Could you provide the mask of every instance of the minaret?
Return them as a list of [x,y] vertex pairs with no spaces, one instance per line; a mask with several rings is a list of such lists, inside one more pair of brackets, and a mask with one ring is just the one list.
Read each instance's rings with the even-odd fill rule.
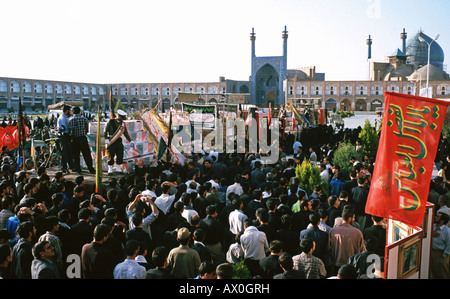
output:
[[402,46],[402,50],[403,54],[407,55],[406,54],[406,44],[407,34],[405,30],[405,28],[403,28],[403,32],[401,34]]
[[283,61],[284,65],[283,68],[284,72],[284,76],[287,76],[287,45],[288,33],[286,25],[283,32],[282,31],[283,45]]
[[371,80],[371,61],[370,61],[372,57],[372,41],[371,36],[370,34],[367,40],[366,39],[366,43],[368,46],[368,59],[367,57],[368,65],[368,79]]
[[254,32],[254,28],[252,28],[252,31],[250,35],[251,45],[252,43],[251,48],[251,53],[253,59],[256,55],[255,54],[255,43],[256,37]]
[[255,49],[255,43],[256,37],[254,32],[254,28],[252,28],[252,31],[250,35],[251,45],[251,73],[250,77],[251,85],[251,103],[255,103],[256,99],[256,94],[255,96],[256,91],[255,86],[255,76],[254,71],[255,73],[254,65],[254,61],[256,56]]
[[366,39],[366,43],[368,46],[368,59],[371,59],[372,57],[372,40],[370,34],[367,40]]

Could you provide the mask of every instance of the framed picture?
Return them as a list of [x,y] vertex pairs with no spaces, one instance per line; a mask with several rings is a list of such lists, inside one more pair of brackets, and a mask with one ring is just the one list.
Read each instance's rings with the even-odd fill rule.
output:
[[392,226],[391,243],[397,242],[398,241],[402,239],[411,235],[413,231],[413,229],[407,225],[401,222],[393,220],[392,222]]
[[399,247],[398,275],[398,279],[405,279],[420,271],[421,258],[422,238],[420,233],[418,235],[402,244]]

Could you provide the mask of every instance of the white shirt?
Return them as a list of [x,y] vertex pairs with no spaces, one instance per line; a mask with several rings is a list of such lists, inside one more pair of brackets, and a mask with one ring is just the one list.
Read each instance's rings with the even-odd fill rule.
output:
[[328,169],[323,170],[320,174],[321,178],[326,182],[328,183],[330,178],[330,175]]
[[265,198],[271,197],[271,193],[266,192],[268,191],[263,191],[262,195],[264,199]]
[[[153,212],[148,215],[148,216],[144,218],[141,225],[143,230],[149,234],[150,238],[152,238],[151,227],[151,223],[155,221],[158,217],[159,214]],[[133,212],[127,209],[127,215],[128,219],[129,229],[133,229],[135,226],[132,220]]]
[[244,222],[248,217],[240,210],[235,209],[235,210],[230,213],[229,216],[230,231],[235,235],[242,231],[244,231]]
[[238,183],[234,183],[234,184],[227,187],[226,193],[226,197],[228,200],[228,195],[232,192],[240,196],[243,192],[242,186]]
[[244,256],[244,252],[241,245],[242,244],[235,243],[231,244],[226,254],[226,261],[232,264],[238,264]]
[[116,265],[116,266],[113,273],[114,277],[114,279],[144,279],[146,275],[146,268],[140,265],[133,259],[125,259],[125,261]]
[[198,212],[195,210],[189,207],[185,206],[183,212],[180,214],[190,223],[191,223],[191,219],[194,215],[198,215]]
[[157,207],[165,214],[167,215],[171,206],[171,205],[175,198],[175,195],[162,194],[161,196],[157,197],[155,201],[154,202]]
[[213,180],[211,178],[211,180],[207,182],[211,183],[212,187],[218,189],[220,188],[220,185]]
[[157,197],[156,193],[152,190],[147,190],[149,189],[142,191],[141,194],[145,196],[146,196],[150,195],[152,198],[153,199]]
[[266,253],[269,249],[267,238],[264,232],[260,231],[254,226],[251,226],[246,228],[244,232],[240,239],[242,247],[244,251],[244,258],[250,258],[256,260],[260,260],[266,256]]

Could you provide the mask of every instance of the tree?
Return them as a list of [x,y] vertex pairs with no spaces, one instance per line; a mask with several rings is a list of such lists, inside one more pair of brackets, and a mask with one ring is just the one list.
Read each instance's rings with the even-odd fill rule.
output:
[[375,128],[373,127],[368,119],[366,119],[364,126],[361,131],[359,135],[361,142],[363,150],[362,151],[363,155],[367,155],[370,157],[376,157],[377,149],[378,149],[379,137]]
[[115,106],[114,111],[117,112],[119,110],[124,110],[125,112],[125,107],[122,103],[120,99],[118,99]]
[[296,166],[296,177],[298,177],[300,181],[299,187],[309,194],[313,192],[315,185],[321,185],[323,192],[328,196],[328,187],[329,189],[328,183],[323,180],[320,175],[320,170],[318,166],[313,167],[309,159],[305,159],[301,164]]
[[334,154],[333,160],[334,164],[339,166],[345,177],[349,177],[349,175],[351,171],[353,166],[351,162],[350,163],[351,157],[355,157],[358,161],[361,161],[362,157],[362,153],[358,153],[356,150],[355,145],[349,142],[345,142],[347,143],[342,143],[336,150]]

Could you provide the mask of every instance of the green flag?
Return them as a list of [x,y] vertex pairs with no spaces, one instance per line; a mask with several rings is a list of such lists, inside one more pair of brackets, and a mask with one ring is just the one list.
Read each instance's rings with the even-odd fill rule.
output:
[[161,137],[159,142],[158,149],[158,156],[157,161],[159,162],[165,155],[165,153],[168,148],[168,146],[162,137]]

